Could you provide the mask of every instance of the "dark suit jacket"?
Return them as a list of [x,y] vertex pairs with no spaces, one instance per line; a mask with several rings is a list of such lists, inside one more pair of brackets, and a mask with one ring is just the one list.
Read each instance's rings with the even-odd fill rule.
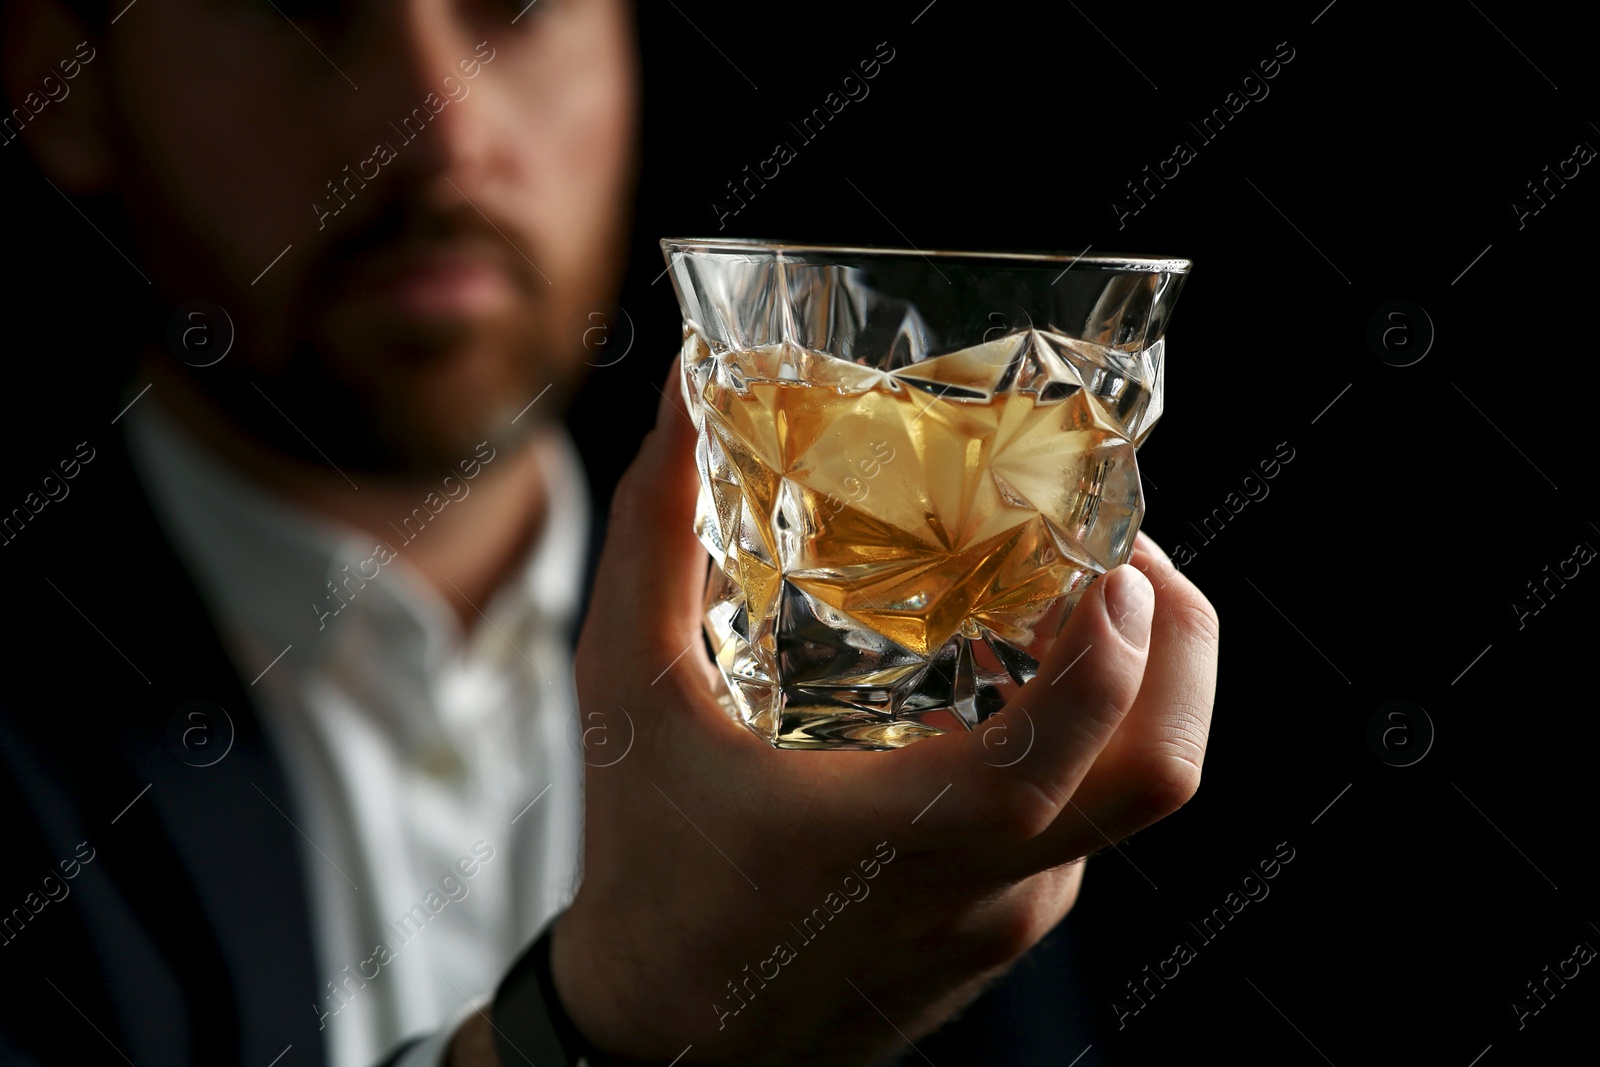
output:
[[[116,433],[90,441],[95,456],[74,479],[70,496],[45,508],[0,549],[12,621],[4,656],[11,666],[0,694],[0,806],[7,869],[0,890],[0,951],[8,992],[0,1001],[0,1063],[250,1064],[307,1067],[324,1062],[317,1010],[324,977],[317,973],[297,818],[278,756],[263,733],[249,683],[236,674],[196,588],[162,534]],[[1084,1044],[1061,978],[1069,940],[1058,932],[998,993],[981,998],[965,1018],[929,1040],[942,1067],[968,1062],[1046,1063],[1067,1060]],[[220,706],[228,719],[190,719],[184,707],[196,699]],[[198,725],[209,732],[205,748],[183,733]]]
[[[41,511],[1,550],[13,613],[10,682],[0,694],[0,811],[5,812],[7,868],[0,900],[8,995],[0,1000],[0,1057],[7,1062],[268,1063],[291,1046],[280,1067],[322,1063],[322,1044],[312,1004],[318,990],[306,884],[283,771],[261,728],[247,685],[236,675],[192,581],[159,530],[118,437],[109,431],[73,482],[71,495]],[[196,699],[213,702],[231,719],[232,748],[211,767],[183,759],[181,706]],[[216,722],[218,745],[229,726]]]

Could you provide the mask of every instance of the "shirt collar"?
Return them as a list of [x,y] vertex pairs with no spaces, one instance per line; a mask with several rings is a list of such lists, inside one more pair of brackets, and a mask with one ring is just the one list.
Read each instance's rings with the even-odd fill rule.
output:
[[261,487],[206,451],[152,399],[130,411],[126,433],[135,469],[148,488],[155,510],[185,559],[215,616],[240,648],[242,674],[271,669],[302,677],[381,647],[388,662],[435,675],[456,657],[515,658],[523,636],[541,623],[567,629],[580,605],[590,509],[580,460],[566,432],[550,433],[539,446],[548,492],[544,528],[520,567],[489,601],[475,606],[484,622],[466,636],[446,601],[406,558],[403,537],[381,539],[309,511]]

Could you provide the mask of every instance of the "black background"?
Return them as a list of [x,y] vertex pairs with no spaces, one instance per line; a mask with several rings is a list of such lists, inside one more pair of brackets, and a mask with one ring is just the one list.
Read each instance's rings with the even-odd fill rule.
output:
[[[1178,1062],[1472,1064],[1553,1063],[1596,1009],[1600,980],[1585,969],[1520,1028],[1510,1003],[1583,940],[1600,949],[1593,842],[1595,609],[1600,582],[1586,566],[1535,615],[1525,586],[1600,537],[1584,426],[1595,383],[1591,250],[1600,178],[1585,168],[1520,224],[1511,202],[1583,142],[1600,149],[1590,53],[1575,22],[1528,5],[1443,3],[1419,13],[1349,0],[1261,8],[984,2],[809,6],[772,22],[735,7],[678,2],[646,16],[651,98],[638,256],[623,303],[636,313],[647,362],[674,347],[675,309],[647,240],[663,235],[725,235],[941,248],[1080,250],[1187,256],[1196,262],[1168,331],[1167,413],[1140,454],[1148,493],[1145,529],[1166,546],[1192,545],[1186,572],[1218,607],[1224,635],[1215,717],[1201,791],[1183,811],[1093,861],[1074,917],[1093,989],[1061,989],[1060,1014],[1086,1002],[1097,1029],[1054,1061],[1084,1064]],[[1391,699],[1422,706],[1436,734],[1428,755],[1409,767],[1387,766],[1368,744],[1368,720]],[[1436,336],[1421,362],[1393,367],[1368,344],[1368,318],[1393,299],[1425,308]],[[787,131],[883,40],[896,57],[811,145]],[[1296,858],[1208,945],[1190,930],[1283,841]],[[1209,145],[1189,130],[1283,42],[1295,56]],[[783,139],[799,154],[719,232],[712,202]],[[1111,1002],[1182,939],[1198,956],[1119,1030]],[[1194,530],[1284,441],[1295,458],[1208,543]],[[1198,153],[1138,214],[1121,220],[1111,204],[1185,139]],[[947,1065],[936,1036],[918,1047],[934,1064]]]
[[[1590,253],[1600,179],[1588,165],[1520,228],[1511,202],[1582,141],[1600,148],[1586,24],[1570,11],[1494,2],[1429,5],[1426,16],[1356,0],[1245,8],[948,0],[776,7],[680,0],[644,5],[645,137],[633,257],[621,296],[633,347],[593,374],[572,418],[598,485],[612,479],[648,426],[680,326],[656,242],[661,236],[746,236],[908,247],[1120,252],[1191,257],[1196,263],[1168,333],[1167,413],[1140,455],[1148,490],[1146,530],[1165,545],[1195,548],[1185,571],[1217,605],[1225,633],[1214,724],[1200,794],[1177,815],[1093,860],[1073,919],[1088,983],[1060,994],[1059,1012],[1086,1010],[1095,1027],[1057,1062],[1154,1063],[1199,1056],[1237,1063],[1553,1063],[1600,998],[1592,964],[1519,1029],[1510,1002],[1582,940],[1600,949],[1593,829],[1595,566],[1586,566],[1518,625],[1526,585],[1600,538],[1584,429],[1595,384]],[[121,298],[133,273],[54,192],[6,163],[9,350],[3,404],[6,486],[20,488],[119,409]],[[1373,711],[1397,698],[1425,708],[1436,735],[1425,757],[1408,768],[1385,765],[1367,741]],[[1392,299],[1425,308],[1437,336],[1420,363],[1393,367],[1368,344],[1368,318]],[[1296,850],[1270,888],[1203,948],[1190,928],[1282,841]],[[895,56],[812,144],[801,147],[787,125],[819,104],[882,41]],[[1283,43],[1295,55],[1210,145],[1188,129]],[[1198,957],[1119,1030],[1111,1001],[1184,939]],[[725,183],[770,155],[777,139],[797,144],[798,157],[718,230]],[[1286,441],[1295,456],[1208,544],[1193,529]],[[1183,139],[1198,156],[1121,226],[1111,203]],[[918,1046],[941,1067],[961,1057],[932,1038]],[[119,566],[111,530],[103,566]]]
[[[1194,546],[1188,573],[1218,608],[1224,635],[1215,719],[1200,793],[1178,814],[1092,861],[1074,918],[1094,989],[1061,989],[1060,1014],[1078,997],[1100,1029],[1052,1062],[1091,1064],[1209,1060],[1269,1064],[1404,1062],[1506,1064],[1555,1063],[1600,999],[1600,979],[1585,969],[1520,1028],[1510,1002],[1583,941],[1600,948],[1594,867],[1594,615],[1600,584],[1588,566],[1522,620],[1511,605],[1584,542],[1600,549],[1585,424],[1594,386],[1594,205],[1600,181],[1585,168],[1519,225],[1512,201],[1583,141],[1600,148],[1592,56],[1575,22],[1532,6],[1442,3],[1420,14],[1349,0],[1261,8],[972,2],[812,5],[783,19],[681,0],[645,16],[650,96],[637,260],[625,295],[652,363],[675,346],[675,308],[649,242],[660,235],[733,235],[905,246],[1172,254],[1196,261],[1168,332],[1167,412],[1142,452],[1149,533],[1167,547]],[[1425,708],[1436,734],[1426,758],[1402,769],[1381,762],[1365,736],[1375,709],[1397,698]],[[1370,315],[1396,298],[1425,308],[1436,335],[1422,362],[1392,367],[1367,343]],[[786,132],[882,41],[894,47],[894,61],[807,147]],[[1209,945],[1190,929],[1284,840],[1295,860]],[[1189,130],[1283,42],[1295,56],[1209,145]],[[799,156],[717,231],[723,184],[769,155],[776,138],[794,142]],[[1118,1031],[1112,1000],[1182,941],[1198,956]],[[1196,527],[1285,441],[1295,458],[1208,543]],[[1111,203],[1183,139],[1198,153],[1136,216],[1120,220]],[[917,1045],[944,1067],[938,1038]]]

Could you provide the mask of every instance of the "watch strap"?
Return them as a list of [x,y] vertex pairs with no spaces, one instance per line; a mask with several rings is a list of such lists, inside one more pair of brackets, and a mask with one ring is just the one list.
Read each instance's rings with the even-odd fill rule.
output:
[[503,1067],[522,1067],[525,1063],[543,1067],[598,1067],[587,1043],[568,1014],[555,989],[551,964],[552,921],[515,962],[499,983],[493,1000],[492,1023],[495,1047]]

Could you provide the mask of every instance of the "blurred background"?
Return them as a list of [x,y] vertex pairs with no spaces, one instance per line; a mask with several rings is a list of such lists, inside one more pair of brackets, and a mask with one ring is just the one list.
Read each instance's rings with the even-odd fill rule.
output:
[[[680,320],[656,241],[663,236],[736,236],[908,247],[1173,255],[1196,261],[1168,332],[1167,412],[1140,454],[1148,493],[1146,527],[1218,606],[1225,636],[1214,727],[1200,794],[1176,816],[1091,860],[1081,903],[1051,944],[1082,962],[1070,987],[1052,988],[1049,968],[1024,961],[1031,1000],[973,1009],[985,1026],[1022,1026],[1014,1010],[1083,1037],[1038,1062],[1157,1063],[1197,1054],[1268,1063],[1553,1063],[1595,1011],[1600,983],[1574,946],[1600,946],[1593,857],[1594,649],[1600,515],[1579,434],[1596,380],[1589,251],[1600,188],[1590,45],[1571,14],[1498,2],[1429,5],[1426,16],[1356,0],[1248,8],[941,0],[769,9],[705,0],[641,4],[645,135],[632,257],[617,308],[584,325],[596,367],[570,418],[602,499],[650,425]],[[8,238],[8,356],[0,402],[5,499],[19,498],[73,442],[105,430],[135,346],[172,311],[146,302],[138,276],[77,211],[14,159],[0,156]],[[793,127],[854,75],[855,94],[808,143]],[[933,1036],[905,1062],[984,1062],[948,1037]],[[795,155],[751,194],[741,184],[782,141]],[[1240,905],[1242,880],[1286,853],[1263,898]],[[1142,985],[1183,940],[1195,953],[1173,979]],[[1196,927],[1230,899],[1239,910],[1210,941]]]

